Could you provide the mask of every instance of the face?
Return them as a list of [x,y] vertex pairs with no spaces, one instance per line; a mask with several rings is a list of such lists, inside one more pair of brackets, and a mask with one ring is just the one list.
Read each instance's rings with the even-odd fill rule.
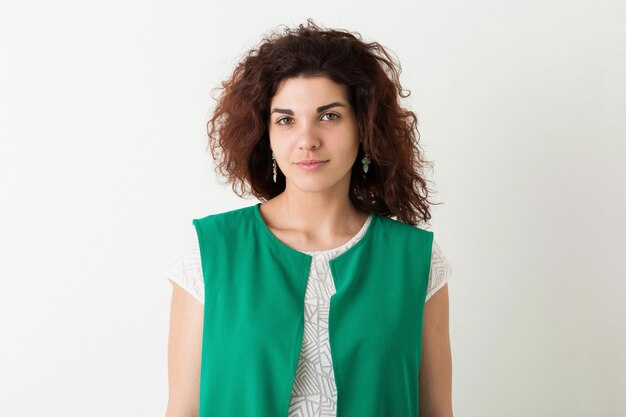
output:
[[[348,192],[351,170],[357,156],[359,146],[358,127],[354,112],[349,102],[347,88],[323,76],[296,77],[283,80],[270,102],[269,136],[270,146],[274,153],[278,167],[285,176],[287,189],[295,187],[303,191],[314,192],[330,191],[342,187]],[[300,161],[317,160],[324,162],[314,165],[306,165]]]

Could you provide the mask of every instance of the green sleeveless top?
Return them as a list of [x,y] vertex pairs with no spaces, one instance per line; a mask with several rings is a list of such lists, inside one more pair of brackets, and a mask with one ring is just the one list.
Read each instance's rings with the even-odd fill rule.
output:
[[[312,257],[285,244],[272,233],[261,217],[258,204],[192,220],[198,235],[205,291],[200,388],[199,417],[286,417],[302,343],[304,323],[304,298]],[[336,290],[330,301],[328,334],[337,393],[337,417],[417,417],[419,410],[418,374],[421,359],[423,314],[430,270],[433,232],[372,213],[370,225],[359,241],[329,262]]]

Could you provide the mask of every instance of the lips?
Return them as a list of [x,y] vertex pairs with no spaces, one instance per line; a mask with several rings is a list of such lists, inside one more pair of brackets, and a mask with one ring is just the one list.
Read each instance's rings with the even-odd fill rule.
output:
[[300,168],[309,171],[318,169],[318,168],[323,166],[329,161],[327,160],[303,160],[296,163],[296,165]]
[[297,162],[297,164],[311,165],[324,162],[327,162],[327,160],[308,159],[306,160],[302,160]]

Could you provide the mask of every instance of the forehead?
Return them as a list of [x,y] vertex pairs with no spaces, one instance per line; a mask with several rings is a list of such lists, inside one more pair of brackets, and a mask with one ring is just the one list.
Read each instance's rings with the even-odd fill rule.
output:
[[337,83],[325,76],[300,76],[285,79],[280,82],[274,95],[271,99],[271,105],[281,106],[300,107],[317,106],[334,101],[343,101],[347,103],[347,86]]

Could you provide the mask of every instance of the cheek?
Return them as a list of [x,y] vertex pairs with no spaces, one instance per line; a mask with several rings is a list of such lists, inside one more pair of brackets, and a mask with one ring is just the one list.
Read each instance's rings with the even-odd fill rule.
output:
[[269,130],[269,140],[270,146],[274,151],[276,154],[278,151],[283,145],[285,141],[281,137],[280,133],[273,131]]
[[276,140],[270,141],[271,147],[275,155],[276,160],[279,162],[283,162],[289,159],[291,150],[290,152],[287,142],[274,139]]
[[347,154],[354,154],[358,153],[358,151],[360,144],[358,137],[354,136],[352,132],[347,133],[337,140],[337,147],[342,153]]

